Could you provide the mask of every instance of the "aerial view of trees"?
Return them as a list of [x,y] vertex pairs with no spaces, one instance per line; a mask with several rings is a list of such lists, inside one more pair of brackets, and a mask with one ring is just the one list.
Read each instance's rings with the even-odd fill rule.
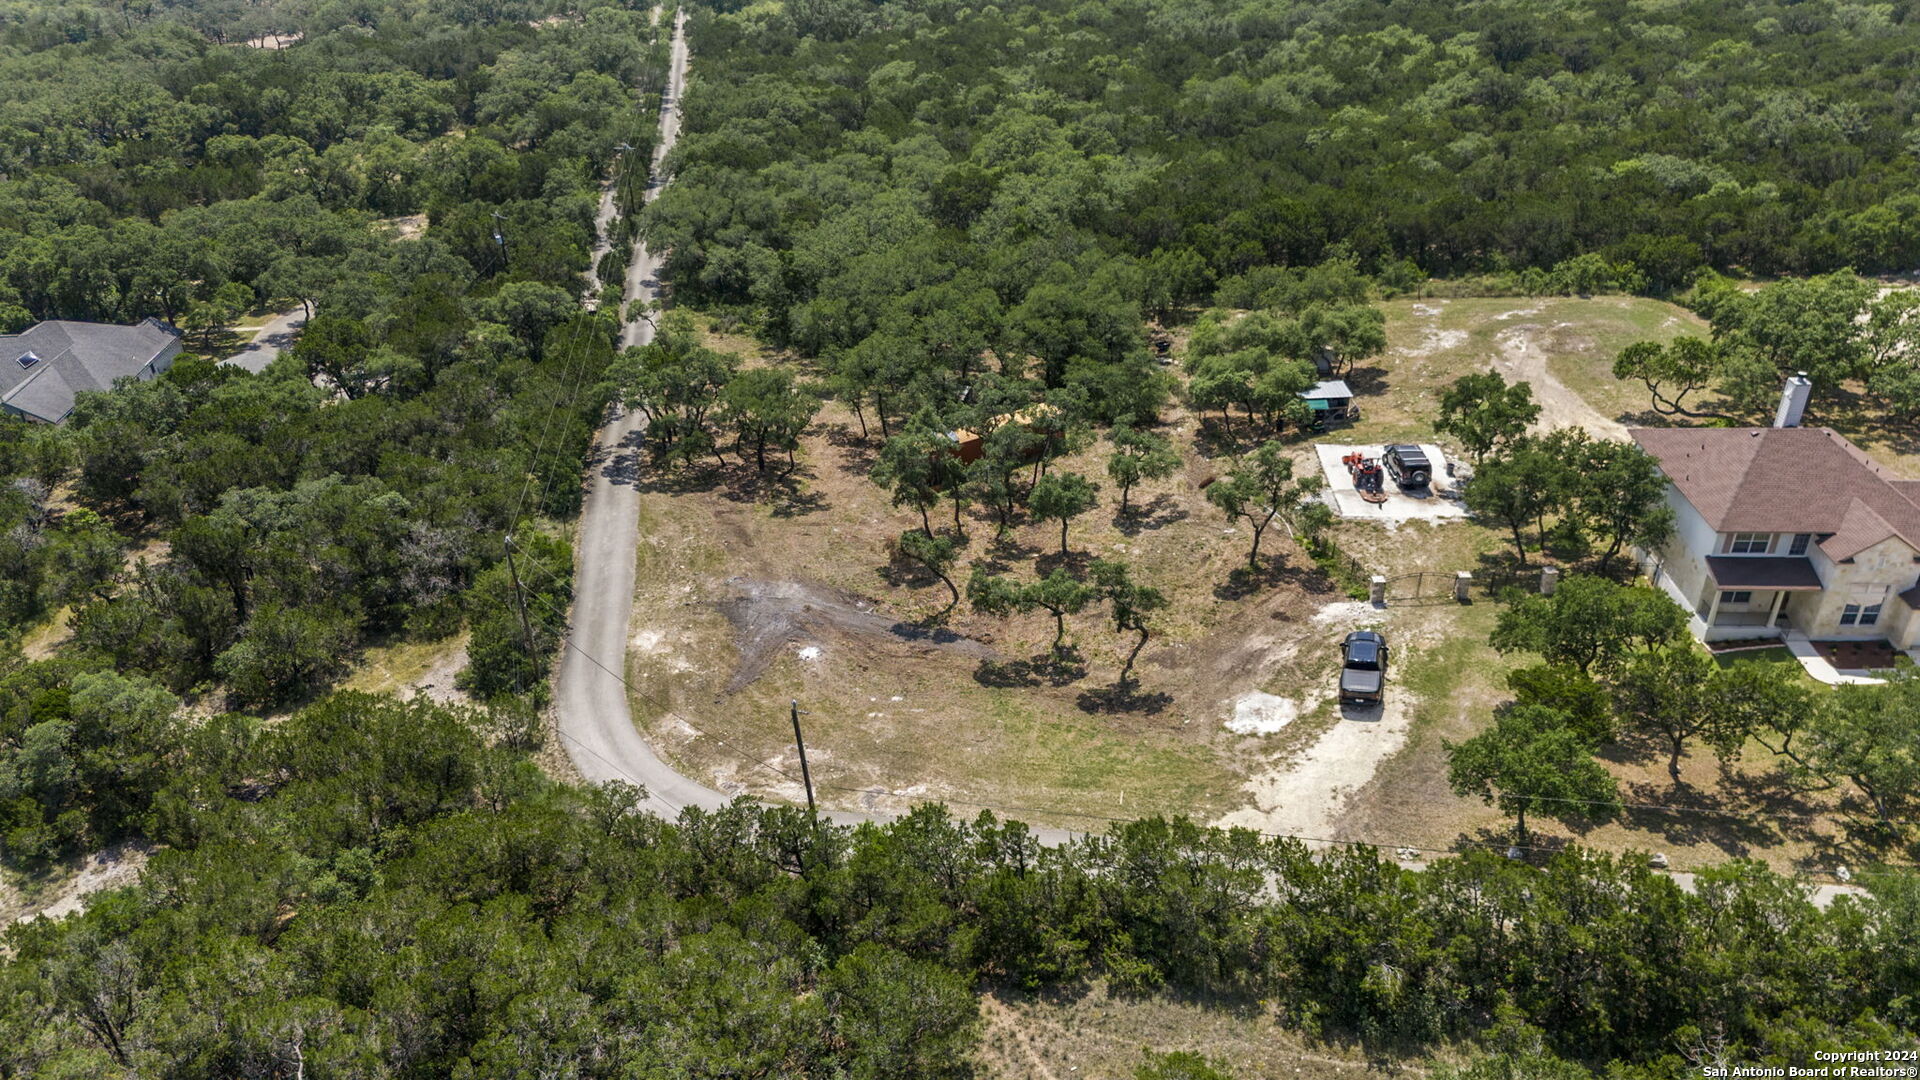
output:
[[[162,378],[81,397],[60,429],[0,421],[0,644],[47,618],[66,627],[66,644],[53,668],[0,659],[0,679],[59,682],[61,700],[0,712],[0,757],[27,771],[7,774],[0,859],[45,859],[142,829],[153,793],[138,762],[167,724],[141,718],[152,694],[256,710],[280,708],[325,691],[369,641],[438,640],[470,627],[472,671],[460,681],[478,697],[544,698],[546,666],[564,627],[572,555],[551,529],[579,508],[581,464],[611,385],[617,313],[583,314],[579,300],[600,181],[622,140],[650,145],[641,108],[659,88],[661,49],[646,11],[608,6],[542,27],[506,13],[463,22],[377,6],[347,25],[276,8],[305,39],[286,51],[228,46],[194,33],[188,19],[141,16],[62,43],[39,39],[34,19],[0,28],[0,67],[11,72],[0,121],[2,300],[13,331],[40,319],[171,322],[188,350]],[[238,317],[266,305],[312,314],[297,342],[258,375],[193,353],[217,350]],[[741,394],[724,413],[751,453],[781,450],[794,422],[776,393]],[[67,693],[97,672],[146,688],[111,725]],[[503,557],[511,534],[529,582],[526,621],[516,615]],[[87,765],[123,737],[125,762]],[[413,233],[375,219],[421,214]]]
[[[1909,1045],[1920,1030],[1920,888],[1910,872],[1873,868],[1829,905],[1758,860],[1703,867],[1685,886],[1634,856],[1534,845],[1546,821],[1586,830],[1633,811],[1605,755],[1651,745],[1676,790],[1690,755],[1728,764],[1763,747],[1799,791],[1843,790],[1852,831],[1899,835],[1918,815],[1920,678],[1814,692],[1773,666],[1720,664],[1688,643],[1682,609],[1622,571],[1675,528],[1653,460],[1632,445],[1541,426],[1534,386],[1476,371],[1439,390],[1428,418],[1471,459],[1462,495],[1497,562],[1577,565],[1550,595],[1503,595],[1485,623],[1506,689],[1445,752],[1436,787],[1511,819],[1414,870],[1360,840],[1302,841],[1160,816],[1057,837],[927,802],[896,820],[855,825],[750,799],[664,818],[634,786],[573,784],[547,744],[550,671],[568,636],[584,470],[609,407],[644,417],[632,457],[650,485],[797,492],[824,426],[876,502],[887,567],[945,602],[886,633],[934,645],[971,614],[1035,623],[1056,687],[1085,674],[1074,642],[1104,632],[1119,703],[1193,627],[1153,561],[1096,533],[1157,528],[1162,483],[1184,472],[1240,583],[1271,584],[1276,522],[1318,558],[1331,518],[1300,445],[1317,418],[1299,394],[1325,378],[1376,389],[1395,374],[1383,298],[1413,295],[1638,293],[1687,303],[1711,333],[1619,349],[1611,368],[1665,420],[1745,421],[1770,410],[1783,376],[1807,370],[1828,402],[1863,396],[1896,421],[1920,418],[1920,300],[1865,278],[1920,266],[1920,164],[1911,113],[1920,24],[1904,6],[1770,0],[1409,5],[1370,0],[710,1],[689,6],[695,67],[681,140],[652,175],[673,11],[634,1],[0,0],[0,333],[55,319],[167,325],[186,350],[160,378],[83,391],[59,427],[0,417],[0,881],[49,880],[112,844],[147,853],[137,881],[0,932],[0,1076],[968,1078],[983,1037],[982,994],[1165,996],[1393,1060],[1447,1055],[1434,1076],[1656,1079],[1723,1062],[1808,1065],[1815,1050]],[[458,657],[440,700],[341,690],[372,648],[426,643]],[[662,257],[663,309],[620,303],[633,240]],[[1142,1051],[1140,1078],[1222,1080],[1229,1069],[1203,1053]],[[282,315],[299,329],[262,371],[224,362],[252,329]],[[717,327],[765,347],[753,356],[716,348]],[[623,349],[622,329],[644,317],[658,333]],[[1158,721],[1112,708],[1085,727]]]

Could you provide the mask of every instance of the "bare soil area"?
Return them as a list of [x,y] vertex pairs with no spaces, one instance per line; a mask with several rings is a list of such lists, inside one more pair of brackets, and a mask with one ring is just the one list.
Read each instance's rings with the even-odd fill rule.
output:
[[[1074,521],[1063,557],[1056,526],[1020,522],[1003,537],[979,507],[962,518],[960,583],[975,563],[1025,580],[1099,557],[1121,559],[1172,599],[1126,690],[1115,679],[1129,641],[1094,610],[1068,618],[1068,655],[1049,659],[1050,617],[992,618],[955,606],[940,580],[888,557],[892,540],[919,520],[866,478],[880,440],[837,404],[827,405],[789,474],[741,466],[645,474],[630,673],[636,718],[676,767],[724,790],[798,802],[804,798],[787,710],[799,702],[814,782],[824,806],[898,811],[917,801],[941,799],[959,811],[1011,809],[1034,821],[1087,829],[1149,813],[1183,814],[1274,833],[1436,852],[1508,842],[1508,823],[1495,809],[1447,790],[1445,745],[1482,731],[1506,695],[1505,674],[1528,658],[1498,656],[1485,642],[1498,610],[1496,588],[1534,580],[1507,567],[1502,537],[1470,521],[1337,522],[1331,535],[1355,565],[1391,578],[1386,612],[1352,600],[1275,526],[1262,546],[1272,560],[1258,576],[1242,573],[1249,536],[1203,500],[1200,486],[1232,464],[1200,439],[1194,416],[1170,406],[1160,427],[1184,456],[1182,471],[1132,493],[1137,515],[1119,517],[1099,445],[1055,465],[1103,483],[1100,508]],[[1525,330],[1524,375],[1557,377],[1562,408],[1597,429],[1629,421],[1639,392],[1602,373],[1619,347],[1635,339],[1699,332],[1690,315],[1655,301],[1603,298],[1587,301],[1455,300],[1388,304],[1390,352],[1353,376],[1366,419],[1335,436],[1345,442],[1428,441],[1439,389],[1460,374],[1494,365]],[[1827,805],[1769,788],[1764,751],[1726,770],[1704,752],[1688,759],[1685,789],[1670,790],[1661,761],[1630,745],[1608,758],[1634,808],[1619,822],[1581,832],[1540,820],[1535,842],[1666,852],[1680,868],[1747,854],[1802,873],[1859,857]],[[1339,637],[1364,625],[1384,629],[1395,649],[1386,706],[1367,716],[1331,701]],[[737,334],[711,334],[708,341],[755,364],[779,360]],[[1476,575],[1469,605],[1452,601],[1452,577],[1463,569]],[[1309,443],[1296,447],[1302,472],[1317,468]],[[953,532],[950,508],[935,523]]]
[[[919,519],[867,479],[880,432],[863,439],[854,415],[831,403],[804,441],[797,470],[760,475],[730,458],[728,467],[649,474],[643,496],[630,673],[636,715],[678,766],[724,789],[803,799],[788,714],[790,700],[805,710],[809,763],[824,803],[837,807],[898,809],[921,799],[943,798],[961,810],[1011,807],[1034,819],[1074,827],[1098,827],[1106,818],[1177,812],[1211,818],[1245,800],[1242,785],[1290,735],[1227,730],[1240,698],[1254,692],[1299,701],[1330,678],[1340,628],[1313,617],[1347,598],[1276,525],[1263,540],[1261,574],[1244,573],[1250,536],[1204,501],[1199,485],[1230,465],[1199,444],[1193,418],[1171,407],[1161,427],[1187,459],[1179,475],[1135,490],[1125,518],[1104,472],[1104,443],[1055,465],[1101,483],[1101,506],[1073,522],[1063,557],[1057,525],[1023,522],[1001,537],[990,512],[974,507],[962,518],[960,584],[975,564],[1027,581],[1063,565],[1082,570],[1094,558],[1124,559],[1139,579],[1174,598],[1137,665],[1138,686],[1120,687],[1116,678],[1133,637],[1115,632],[1102,609],[1069,616],[1066,656],[1048,657],[1054,625],[1046,615],[1002,619],[973,613],[925,570],[890,559],[890,543]],[[766,360],[746,339],[714,335],[711,344]],[[1300,469],[1314,469],[1310,446],[1300,445]],[[936,515],[936,526],[953,531],[951,508]]]
[[10,872],[0,874],[0,927],[38,917],[58,918],[82,910],[89,896],[100,891],[121,887],[135,882],[155,848],[145,843],[127,841],[60,866],[36,878],[24,878]]

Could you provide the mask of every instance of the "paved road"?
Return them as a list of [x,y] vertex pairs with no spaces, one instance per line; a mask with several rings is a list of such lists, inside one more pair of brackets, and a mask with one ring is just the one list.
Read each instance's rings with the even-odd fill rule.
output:
[[[660,759],[634,724],[624,681],[638,534],[638,476],[644,417],[627,411],[607,424],[599,434],[576,545],[577,560],[569,644],[562,654],[556,681],[556,708],[563,744],[582,777],[595,782],[622,780],[642,784],[649,793],[649,808],[670,817],[689,805],[717,809],[727,797],[680,774]],[[661,165],[677,138],[688,60],[682,11],[675,24],[669,84],[661,102],[660,139],[654,153],[653,177],[644,196],[650,202],[664,184]],[[639,316],[623,330],[622,345],[646,345],[654,335],[648,307],[658,298],[660,259],[642,243],[637,243],[625,286],[630,312]]]
[[257,330],[249,344],[224,361],[257,374],[293,343],[299,329],[305,325],[306,316],[303,308],[275,317]]

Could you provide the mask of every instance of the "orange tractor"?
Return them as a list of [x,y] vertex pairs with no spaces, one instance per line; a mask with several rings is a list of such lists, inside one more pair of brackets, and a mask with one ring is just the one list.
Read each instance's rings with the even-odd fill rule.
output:
[[1341,460],[1348,470],[1356,490],[1365,501],[1376,503],[1385,502],[1383,470],[1378,460],[1367,456],[1362,451],[1354,451],[1343,456]]

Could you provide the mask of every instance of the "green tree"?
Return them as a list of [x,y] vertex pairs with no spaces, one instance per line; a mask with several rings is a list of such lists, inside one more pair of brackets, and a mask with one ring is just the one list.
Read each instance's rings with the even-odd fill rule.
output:
[[1208,500],[1231,519],[1244,518],[1254,533],[1249,555],[1249,566],[1257,570],[1259,545],[1265,530],[1276,516],[1286,516],[1290,521],[1325,484],[1318,475],[1294,479],[1294,462],[1280,443],[1269,441],[1244,458],[1225,478],[1217,481],[1206,489]]
[[199,333],[201,348],[211,348],[219,337],[253,305],[254,297],[252,289],[243,283],[230,281],[221,285],[207,298],[190,301],[182,321],[182,328],[190,333]]
[[1662,591],[1647,586],[1623,585],[1596,576],[1570,575],[1559,582],[1552,596],[1516,595],[1498,616],[1489,641],[1499,653],[1525,651],[1539,654],[1550,664],[1566,665],[1584,674],[1606,677],[1620,669],[1635,651],[1678,641],[1686,631],[1686,614]]
[[719,450],[708,417],[720,408],[722,392],[734,376],[735,367],[730,357],[702,345],[690,318],[677,311],[667,314],[653,343],[644,347],[630,347],[619,354],[606,372],[613,393],[629,408],[639,408],[647,418],[647,434],[655,442],[657,456],[669,463],[692,460]]
[[1074,578],[1060,567],[1039,581],[1022,584],[994,575],[983,566],[976,564],[969,581],[966,597],[976,611],[1003,617],[1013,614],[1044,610],[1054,619],[1056,632],[1049,651],[1057,657],[1063,654],[1066,631],[1065,618],[1081,611],[1099,596],[1094,588]]
[[337,388],[351,400],[363,396],[371,387],[372,382],[367,363],[377,344],[373,333],[361,319],[322,314],[309,321],[291,350],[293,356],[304,366],[309,378],[323,381]]
[[63,516],[46,550],[47,598],[52,605],[73,604],[87,598],[105,598],[114,579],[120,574],[125,562],[121,539],[104,518],[86,508],[78,508]]
[[978,1002],[966,977],[942,964],[913,958],[879,944],[862,943],[837,961],[821,982],[837,1037],[848,1045],[846,1075],[851,1080],[891,1080],[898,1077],[961,1078],[971,1076],[970,1052],[979,1018]]
[[1566,716],[1569,728],[1579,734],[1590,750],[1597,750],[1615,738],[1612,700],[1606,688],[1586,673],[1566,664],[1545,664],[1516,669],[1508,673],[1507,684],[1517,704],[1554,708]]
[[1569,481],[1573,490],[1573,512],[1580,524],[1608,545],[1602,552],[1598,571],[1605,575],[1622,548],[1630,544],[1645,550],[1658,550],[1671,538],[1675,520],[1674,511],[1667,501],[1667,481],[1652,456],[1634,444],[1607,440],[1587,440],[1580,446],[1577,460],[1572,463]]
[[924,534],[933,537],[929,513],[942,497],[941,484],[947,473],[945,459],[954,453],[953,443],[933,425],[931,413],[924,413],[916,416],[901,433],[887,439],[880,449],[870,475],[875,483],[890,490],[894,507],[912,506],[921,514]]
[[1530,383],[1522,382],[1510,386],[1498,371],[1465,375],[1455,380],[1442,393],[1435,429],[1460,441],[1476,464],[1494,450],[1511,444],[1522,437],[1541,412],[1540,406],[1533,401]]
[[349,614],[319,606],[290,607],[277,602],[262,605],[251,614],[238,641],[217,658],[214,667],[238,703],[271,705],[284,704],[316,690],[346,667],[355,636],[355,620]]
[[1863,374],[1869,358],[1866,340],[1858,324],[1866,316],[1875,292],[1874,284],[1847,270],[1812,277],[1783,279],[1753,293],[1725,287],[1708,299],[1713,338],[1726,354],[1723,371],[1730,394],[1750,413],[1766,412],[1778,396],[1781,380],[1796,371],[1806,371],[1823,391],[1830,392],[1846,380]]
[[1807,767],[1820,776],[1848,779],[1867,797],[1881,823],[1887,823],[1914,801],[1914,792],[1920,791],[1920,742],[1914,734],[1914,717],[1920,714],[1920,679],[1903,671],[1882,685],[1851,685],[1836,687],[1812,713],[1802,755]]
[[1072,519],[1094,508],[1097,503],[1098,486],[1079,474],[1054,472],[1045,476],[1035,483],[1028,495],[1028,505],[1035,518],[1041,521],[1059,520],[1060,525],[1061,556],[1068,555],[1068,527]]
[[783,368],[756,368],[741,372],[730,379],[720,393],[723,417],[736,431],[737,441],[753,445],[756,469],[764,472],[766,452],[770,446],[787,454],[790,469],[796,466],[795,454],[800,436],[811,423],[820,406],[820,399],[811,388],[797,383],[790,371]]
[[1462,493],[1466,506],[1475,516],[1496,521],[1505,526],[1514,541],[1516,554],[1523,566],[1528,546],[1525,530],[1530,524],[1538,527],[1544,545],[1544,518],[1551,512],[1562,507],[1568,481],[1567,463],[1546,450],[1540,441],[1529,439],[1521,441],[1499,456],[1488,458],[1477,465]]
[[1640,380],[1649,393],[1655,412],[1698,419],[1732,419],[1721,413],[1691,409],[1684,404],[1689,396],[1713,386],[1723,374],[1724,358],[1718,345],[1706,338],[1683,335],[1664,345],[1650,341],[1636,342],[1625,347],[1615,359],[1612,369],[1615,378]]
[[1149,640],[1152,614],[1169,606],[1167,598],[1158,590],[1135,582],[1126,563],[1115,560],[1095,560],[1090,567],[1090,579],[1099,599],[1107,603],[1116,632],[1137,634],[1136,640],[1125,661],[1117,679],[1121,687],[1132,685],[1131,673],[1138,656]]
[[1526,816],[1531,812],[1570,822],[1605,821],[1619,811],[1618,788],[1611,775],[1591,757],[1591,752],[1564,714],[1542,705],[1514,705],[1501,711],[1492,728],[1459,744],[1442,740],[1449,755],[1449,785],[1457,796],[1477,796],[1515,818],[1518,844],[1527,844]]
[[1626,728],[1664,741],[1669,751],[1669,775],[1677,786],[1680,782],[1680,761],[1688,741],[1700,739],[1724,758],[1733,759],[1753,730],[1754,717],[1747,711],[1728,708],[1721,690],[1720,670],[1711,658],[1688,641],[1640,651],[1628,658],[1614,677],[1612,689],[1617,717]]
[[958,553],[954,538],[946,536],[937,536],[909,529],[901,534],[896,543],[896,548],[901,555],[922,565],[948,587],[952,595],[951,601],[938,617],[945,617],[960,600],[960,593],[951,575]]
[[1315,303],[1303,310],[1298,319],[1297,345],[1290,354],[1296,359],[1310,359],[1313,350],[1325,349],[1334,377],[1349,375],[1357,361],[1377,355],[1387,347],[1384,313],[1372,305],[1355,303]]

